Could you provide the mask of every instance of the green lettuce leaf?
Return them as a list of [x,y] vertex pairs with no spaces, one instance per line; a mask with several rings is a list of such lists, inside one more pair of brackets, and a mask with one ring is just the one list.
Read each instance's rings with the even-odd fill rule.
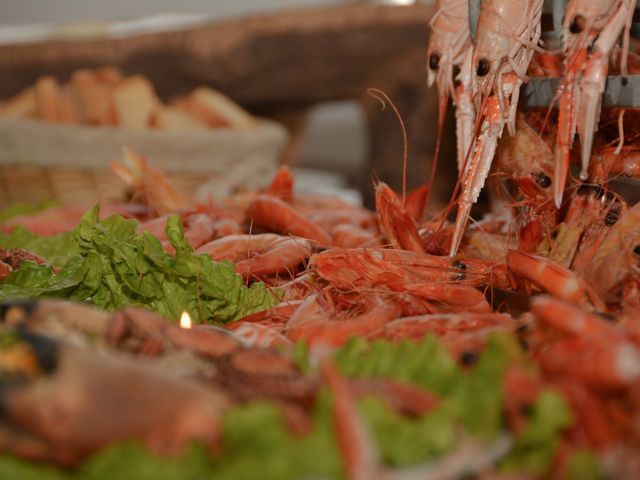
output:
[[567,480],[600,480],[604,478],[598,458],[594,453],[583,450],[577,450],[571,455],[567,474]]
[[195,322],[227,322],[273,306],[279,299],[278,294],[259,282],[247,287],[230,262],[215,262],[206,254],[195,254],[185,238],[179,216],[170,217],[167,222],[167,235],[176,252],[175,257],[165,252],[160,241],[148,232],[137,234],[137,222],[115,215],[99,221],[99,206],[84,214],[79,226],[70,232],[73,246],[70,250],[75,253],[69,257],[60,271],[55,274],[50,266],[24,262],[0,287],[0,299],[43,296],[64,298],[77,301],[88,301],[105,310],[113,311],[128,305],[136,305],[150,309],[168,318],[177,320],[183,310],[188,310]]
[[[409,419],[393,414],[378,403],[364,403],[364,412],[371,424],[386,461],[395,465],[405,465],[427,459],[431,455],[440,455],[452,447],[454,427],[472,435],[477,439],[489,443],[506,431],[503,415],[504,395],[502,381],[505,370],[512,362],[526,362],[524,353],[513,334],[492,334],[474,366],[463,370],[434,336],[428,336],[418,343],[407,342],[395,343],[380,341],[369,343],[362,339],[354,338],[334,354],[336,362],[344,374],[351,377],[388,377],[413,384],[438,395],[442,402],[437,409],[420,419]],[[505,466],[519,472],[543,473],[547,471],[558,445],[560,431],[570,422],[570,411],[560,395],[547,390],[535,403],[532,419],[526,431],[520,436],[505,462]],[[304,349],[296,349],[298,364],[305,364]]]
[[456,438],[456,422],[442,407],[419,418],[413,418],[400,415],[394,412],[383,402],[377,398],[367,397],[360,401],[359,406],[362,412],[372,429],[384,460],[387,464],[400,467],[419,463],[432,458],[436,458],[448,452],[454,447]]
[[27,250],[45,259],[55,266],[60,267],[64,265],[72,256],[77,254],[79,250],[72,231],[52,236],[39,236],[29,231],[22,226],[18,226],[9,233],[0,233],[0,247],[7,249],[18,248]]
[[215,478],[227,480],[257,478],[268,480],[315,478],[340,478],[341,465],[332,428],[329,398],[324,391],[316,403],[314,415],[314,429],[310,434],[300,438],[294,437],[286,428],[281,412],[273,403],[257,402],[244,406],[235,408],[225,416],[223,426],[224,450],[218,459],[220,463]]
[[462,373],[455,361],[439,342],[435,336],[427,335],[421,342],[417,343],[406,341],[396,344],[385,341],[376,341],[370,343],[363,339],[354,337],[335,353],[335,359],[342,372],[349,377],[379,378],[388,377],[413,384],[440,395],[446,395],[455,389],[461,377]]
[[486,346],[474,367],[465,372],[448,399],[448,406],[453,410],[468,432],[488,441],[495,439],[504,427],[502,416],[503,393],[502,380],[505,369],[509,364],[522,358],[522,352],[514,337],[506,334],[494,334],[489,339]]
[[341,466],[331,427],[330,408],[327,395],[323,395],[323,399],[318,402],[314,414],[315,427],[311,433],[301,438],[295,437],[288,431],[279,408],[274,403],[256,402],[234,408],[225,415],[222,427],[223,447],[220,453],[212,454],[198,444],[193,444],[183,455],[156,457],[138,442],[124,442],[113,445],[91,456],[74,471],[65,471],[49,466],[34,464],[9,456],[0,456],[0,478],[15,480],[175,480],[203,480],[207,479],[228,480],[259,478],[263,480],[296,480],[306,478],[341,478]]
[[4,479],[19,480],[68,480],[72,478],[71,474],[58,469],[52,466],[34,463],[30,463],[26,461],[7,454],[0,455],[0,478]]
[[73,478],[80,480],[144,480],[148,479],[159,480],[171,480],[175,479],[188,480],[197,480],[211,478],[213,463],[210,456],[202,446],[194,444],[181,456],[167,456],[159,457],[152,454],[137,442],[126,442],[112,446],[88,459],[74,474]]
[[530,421],[524,430],[517,438],[514,447],[502,464],[502,469],[507,472],[524,472],[536,475],[542,475],[547,472],[550,467],[559,444],[561,431],[571,423],[572,419],[571,412],[563,397],[554,391],[547,390],[542,392],[534,404]]
[[493,439],[502,429],[502,377],[504,370],[509,363],[523,355],[513,336],[493,335],[475,366],[467,371],[463,371],[435,336],[428,335],[420,343],[405,341],[397,344],[381,341],[369,343],[362,339],[353,339],[335,353],[335,358],[342,371],[348,376],[363,377],[389,377],[419,386],[442,397],[452,416],[458,418],[469,432],[487,440]]

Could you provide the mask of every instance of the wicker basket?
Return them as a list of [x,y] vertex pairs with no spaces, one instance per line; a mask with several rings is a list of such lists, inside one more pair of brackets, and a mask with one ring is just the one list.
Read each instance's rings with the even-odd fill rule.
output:
[[153,165],[164,170],[175,186],[187,198],[204,200],[209,195],[225,195],[237,184],[254,188],[264,184],[277,169],[279,154],[286,141],[286,132],[283,127],[270,121],[261,121],[256,128],[243,130],[224,129],[188,132],[158,131],[133,131],[117,128],[56,125],[32,121],[8,121],[0,121],[0,209],[16,201],[33,202],[45,199],[55,199],[63,203],[90,203],[100,200],[114,200],[122,198],[125,189],[108,167],[108,163],[121,158],[121,147],[126,145],[146,156]]

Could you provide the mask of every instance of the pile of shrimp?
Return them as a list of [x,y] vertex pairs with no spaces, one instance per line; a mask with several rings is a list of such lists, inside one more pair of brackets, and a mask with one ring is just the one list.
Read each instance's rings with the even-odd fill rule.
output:
[[[637,450],[640,391],[640,204],[632,206],[604,185],[576,184],[567,189],[562,210],[555,209],[547,175],[553,159],[549,136],[539,135],[534,127],[543,115],[534,113],[517,117],[515,136],[502,142],[497,154],[498,178],[509,180],[504,194],[513,205],[508,215],[489,215],[465,229],[457,255],[446,256],[456,224],[442,221],[440,213],[425,211],[426,185],[402,197],[381,181],[375,187],[376,210],[372,211],[335,198],[295,192],[292,170],[282,166],[265,190],[240,193],[202,205],[176,204],[177,197],[169,180],[134,151],[128,151],[119,171],[133,166],[130,185],[145,204],[111,205],[109,209],[139,219],[139,231],[156,235],[171,253],[164,229],[169,215],[180,215],[187,239],[196,252],[209,255],[216,260],[230,260],[248,284],[259,281],[276,290],[282,300],[275,306],[223,326],[250,347],[289,349],[303,341],[319,359],[355,336],[371,340],[417,341],[434,333],[461,363],[478,356],[490,336],[500,330],[517,335],[541,371],[536,375],[513,368],[504,378],[509,420],[515,430],[522,427],[522,405],[530,405],[543,388],[552,387],[563,393],[574,412],[574,421],[563,437],[562,456],[576,448],[587,448],[612,455],[623,449]],[[59,209],[14,220],[41,233],[63,231],[71,220]],[[496,291],[530,297],[530,307],[524,311],[490,301]],[[594,159],[604,169],[610,169],[610,163]]]
[[[605,110],[600,114],[598,71],[606,74],[609,58],[625,30],[634,1],[567,2],[564,57],[539,53],[541,1],[483,0],[474,41],[468,32],[468,1],[439,0],[432,23],[433,34],[428,63],[431,83],[438,83],[442,116],[449,98],[455,102],[458,143],[459,194],[456,221],[449,221],[452,205],[441,213],[427,210],[428,183],[411,192],[398,194],[382,181],[375,185],[375,212],[335,198],[296,192],[292,171],[282,166],[265,190],[244,192],[196,206],[181,198],[166,177],[133,151],[125,150],[125,162],[113,168],[132,190],[136,204],[110,205],[110,210],[139,220],[139,231],[155,234],[171,252],[164,228],[169,215],[180,215],[187,238],[196,252],[231,261],[247,283],[260,281],[277,291],[282,301],[275,306],[223,326],[251,347],[288,349],[301,341],[319,358],[353,338],[420,341],[427,334],[436,334],[453,355],[465,362],[474,357],[497,330],[516,334],[539,369],[538,375],[512,368],[504,378],[508,417],[515,431],[522,427],[522,410],[548,385],[562,392],[573,411],[573,423],[564,434],[559,456],[582,447],[600,452],[609,462],[614,477],[639,478],[640,464],[628,461],[640,447],[640,204],[630,204],[608,184],[612,176],[640,176],[640,122],[635,111]],[[536,65],[541,74],[563,75],[556,123],[545,111],[518,112],[518,91]],[[61,210],[12,220],[42,235],[67,230],[80,213]],[[469,222],[470,211],[487,179],[493,182],[493,210],[479,221]],[[527,308],[494,302],[500,291],[505,297],[529,299]],[[568,174],[571,157],[580,157],[582,170],[576,178]],[[576,129],[582,141],[580,155],[572,155],[571,148]],[[627,72],[626,61],[621,61],[620,71]],[[505,125],[510,134],[501,138]]]

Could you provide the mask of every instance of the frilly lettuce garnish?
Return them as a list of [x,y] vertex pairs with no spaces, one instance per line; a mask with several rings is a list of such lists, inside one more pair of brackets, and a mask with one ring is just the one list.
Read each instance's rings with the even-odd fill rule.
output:
[[[488,450],[492,442],[509,434],[501,414],[503,401],[501,381],[503,371],[518,355],[516,339],[507,335],[493,336],[475,366],[465,370],[459,367],[435,337],[429,336],[417,344],[380,341],[370,344],[356,338],[335,353],[334,359],[344,374],[350,377],[390,377],[410,383],[437,394],[442,403],[432,411],[418,418],[399,415],[377,397],[365,397],[359,401],[360,411],[372,431],[386,467],[405,467],[439,461],[454,451],[464,435],[486,443]],[[20,478],[82,479],[123,478],[134,480],[151,478],[218,479],[257,478],[266,479],[341,478],[343,472],[332,417],[331,393],[323,388],[317,396],[312,413],[313,428],[308,435],[296,437],[287,428],[281,410],[276,404],[262,401],[234,407],[224,415],[222,427],[222,447],[217,454],[196,446],[180,457],[156,458],[136,443],[116,444],[92,456],[73,472],[64,472],[42,466],[34,466],[8,456],[0,456],[0,478]],[[533,404],[529,422],[521,434],[513,438],[511,450],[494,467],[499,470],[544,476],[551,468],[562,430],[572,419],[564,399],[554,391],[544,390]],[[598,478],[598,459],[586,453],[571,460],[570,471],[572,478]],[[304,357],[304,350],[299,348],[298,357]],[[484,419],[470,419],[474,415]]]
[[[196,322],[228,322],[270,307],[278,302],[278,294],[259,282],[247,287],[230,262],[215,262],[207,254],[195,254],[184,235],[180,218],[174,215],[168,219],[166,230],[168,238],[175,250],[175,257],[165,251],[160,241],[150,233],[137,234],[137,222],[114,215],[104,220],[99,221],[99,205],[86,213],[76,228],[65,234],[64,247],[57,243],[54,249],[61,248],[72,253],[57,274],[50,266],[26,262],[0,285],[0,298],[58,297],[78,301],[88,301],[105,310],[113,311],[128,305],[145,307],[171,319],[178,319],[183,310],[187,310]],[[31,248],[36,253],[40,253],[46,258],[52,258],[42,250]]]

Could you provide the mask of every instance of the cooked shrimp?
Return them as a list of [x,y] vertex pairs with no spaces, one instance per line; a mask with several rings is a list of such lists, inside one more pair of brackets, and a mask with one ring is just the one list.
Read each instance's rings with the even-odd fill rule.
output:
[[448,314],[427,314],[400,318],[388,323],[380,329],[369,334],[369,338],[384,338],[394,341],[400,341],[408,339],[418,341],[430,333],[440,336],[450,333],[458,333],[475,331],[498,326],[506,327],[513,324],[513,320],[507,315],[492,313],[450,313]]
[[347,381],[331,362],[329,359],[322,362],[321,373],[332,394],[332,419],[345,469],[346,476],[351,480],[371,480],[379,477],[380,462],[374,438],[358,411],[355,399]]
[[123,150],[123,162],[113,162],[110,166],[111,170],[132,190],[133,198],[145,204],[154,212],[161,215],[175,211],[186,206],[185,200],[180,196],[164,173],[150,165],[145,158],[126,146]]
[[248,213],[248,218],[254,225],[275,231],[282,234],[289,234],[312,240],[318,243],[322,246],[327,246],[331,244],[331,238],[327,232],[304,215],[282,200],[270,195],[262,194],[257,196],[251,203]]
[[476,121],[480,126],[479,134],[473,140],[469,154],[470,158],[460,170],[460,179],[461,191],[455,229],[450,250],[450,257],[456,254],[473,205],[477,200],[480,192],[484,186],[497,146],[498,141],[506,124],[511,136],[515,131],[516,112],[520,87],[527,80],[526,73],[541,33],[540,23],[543,4],[542,0],[515,1],[511,0],[486,0],[481,3],[481,7],[473,52],[473,88],[476,105]]
[[606,308],[604,302],[591,286],[582,278],[568,269],[544,257],[511,250],[508,254],[507,259],[509,270],[531,281],[538,286],[564,300],[584,305],[591,305],[603,312]]
[[312,243],[305,239],[292,237],[286,237],[274,234],[258,234],[256,235],[230,235],[210,242],[197,249],[195,253],[208,253],[215,261],[229,260],[235,263],[236,271],[246,278],[278,274],[285,274],[290,275],[310,256],[312,249]]
[[332,244],[337,247],[347,248],[368,247],[382,247],[382,241],[379,235],[374,234],[370,230],[366,230],[355,225],[349,224],[340,224],[331,229]]
[[336,286],[347,288],[386,286],[395,290],[403,290],[405,284],[414,283],[435,282],[476,286],[491,284],[498,286],[507,286],[508,282],[502,266],[487,262],[469,259],[455,259],[401,250],[385,249],[351,249],[334,248],[315,254],[310,258],[310,267],[324,279]]
[[622,69],[626,75],[627,56],[629,48],[629,36],[636,0],[570,0],[567,5],[563,28],[563,36],[566,55],[565,66],[565,73],[561,87],[558,124],[559,128],[556,144],[556,171],[554,183],[554,199],[556,206],[560,209],[569,168],[570,152],[577,129],[581,142],[581,160],[582,168],[580,177],[583,181],[588,177],[587,171],[590,163],[594,132],[598,125],[603,94],[608,73],[609,59],[622,36],[623,47],[622,58]]
[[608,301],[620,301],[624,290],[624,286],[627,281],[640,280],[640,202],[624,213],[610,229],[598,248],[585,272],[585,279],[593,284],[596,291]]
[[[312,295],[300,306],[298,311],[292,316],[287,325],[287,337],[293,341],[303,340],[316,347],[333,347],[343,345],[351,336],[364,335],[371,331],[379,328],[389,321],[398,317],[401,311],[400,306],[388,297],[377,294],[363,294],[353,298],[351,302],[337,305],[332,298],[325,293],[321,295]],[[361,308],[365,309],[364,313],[357,313]]]
[[382,232],[390,243],[393,248],[421,252],[425,252],[425,247],[412,218],[404,207],[401,201],[389,186],[382,182],[377,185],[375,194],[376,202],[376,211],[379,225]]

